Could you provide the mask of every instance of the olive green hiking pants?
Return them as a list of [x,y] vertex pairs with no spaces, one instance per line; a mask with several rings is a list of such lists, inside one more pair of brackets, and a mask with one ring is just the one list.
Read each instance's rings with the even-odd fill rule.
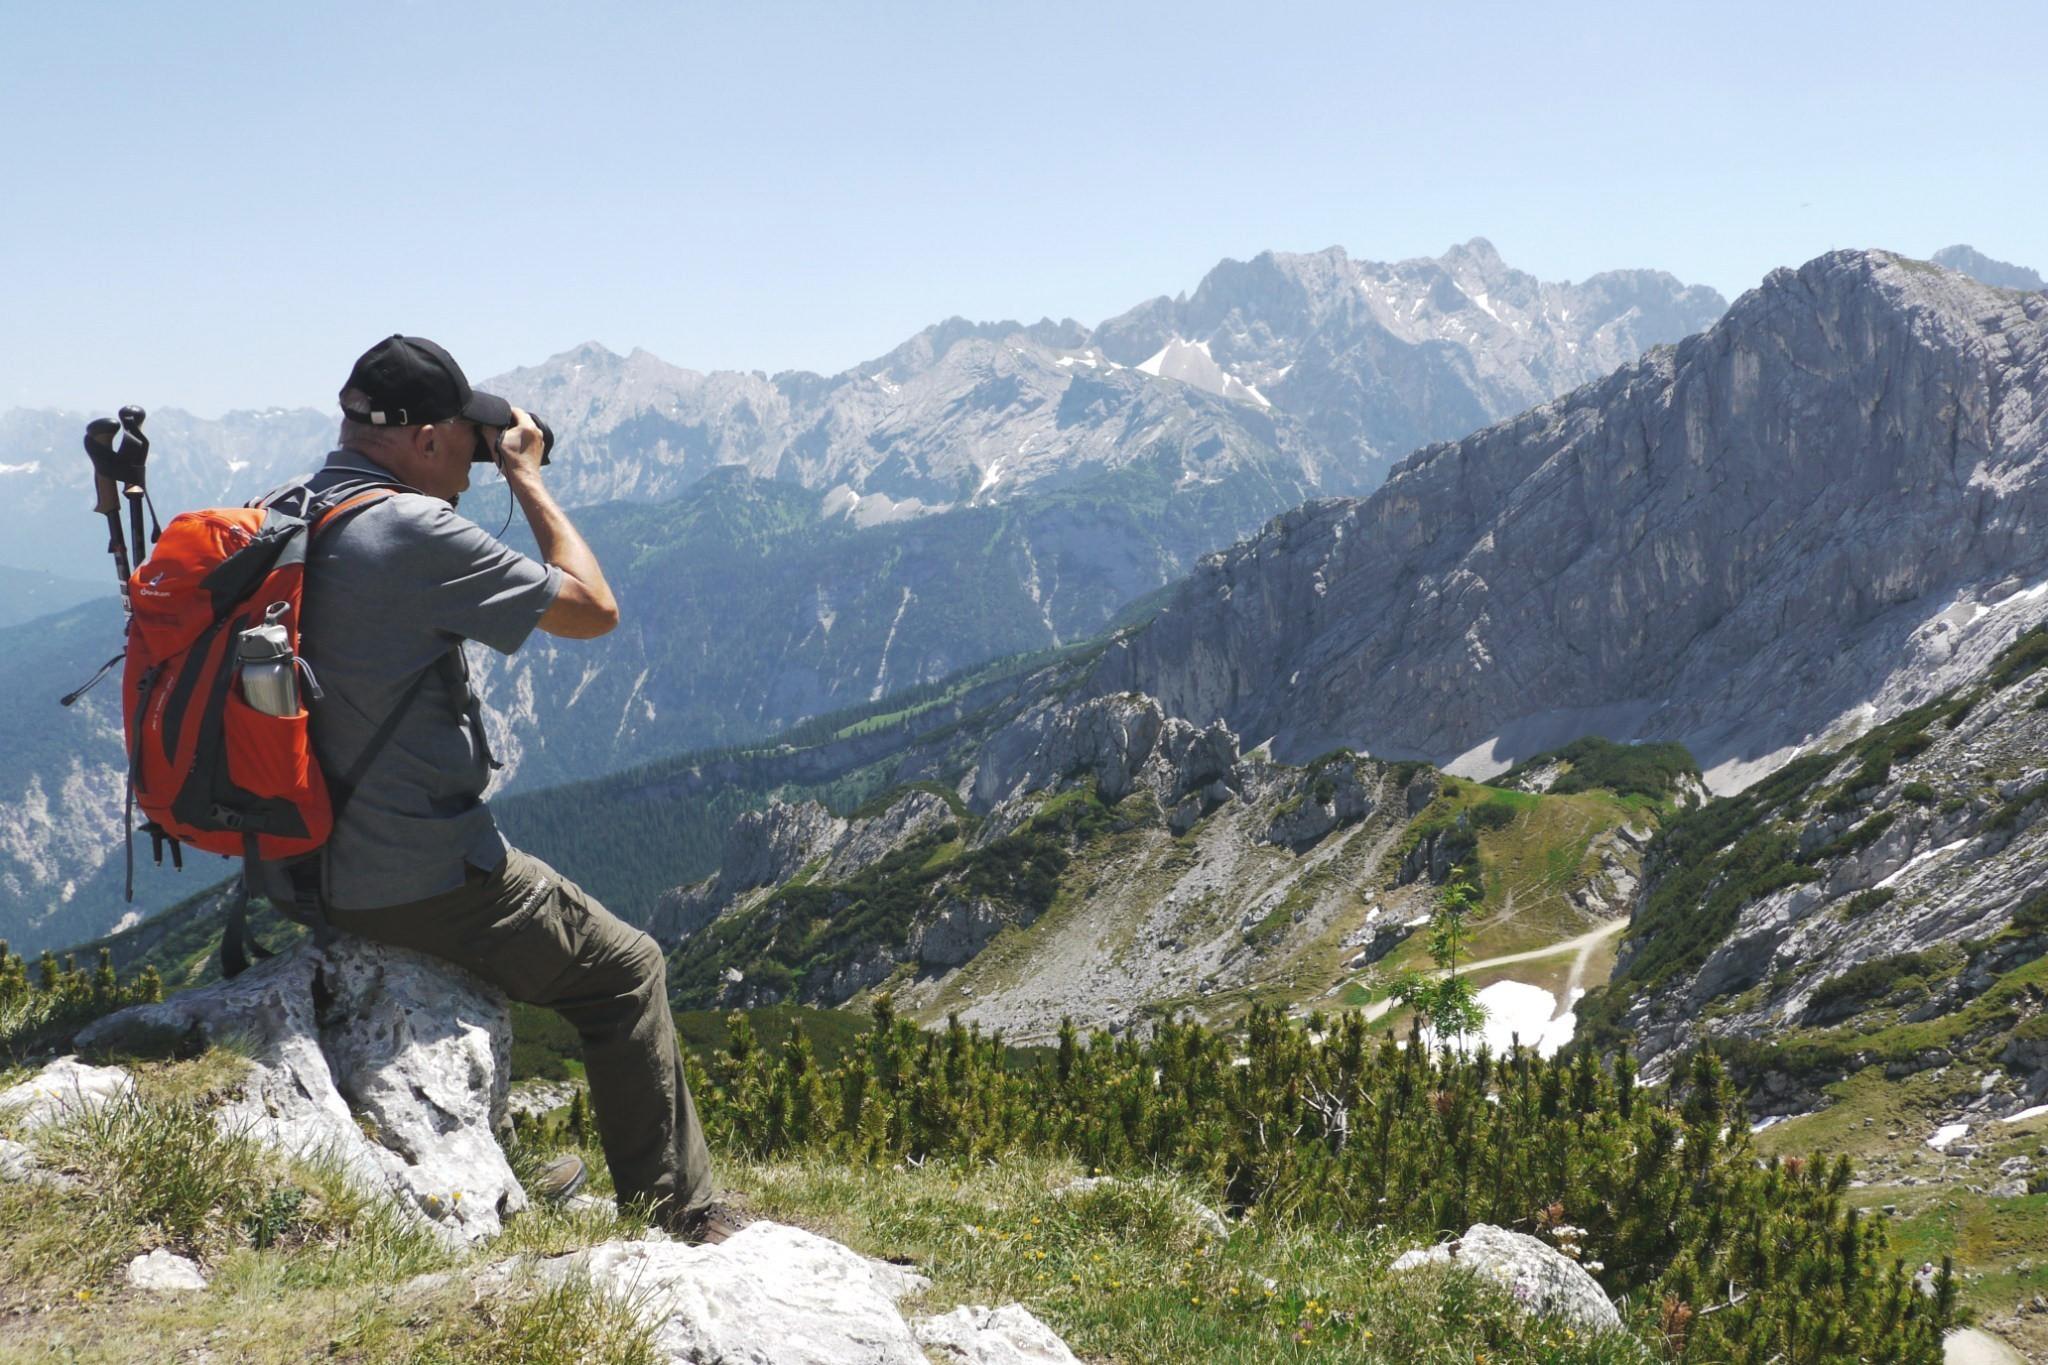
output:
[[621,1202],[645,1201],[668,1221],[709,1204],[713,1194],[708,1151],[687,1083],[667,997],[664,955],[650,936],[626,924],[544,862],[513,848],[502,866],[490,873],[471,868],[464,886],[417,902],[372,910],[334,910],[328,915],[335,929],[444,958],[499,986],[511,999],[552,1009],[578,1030],[600,1140]]

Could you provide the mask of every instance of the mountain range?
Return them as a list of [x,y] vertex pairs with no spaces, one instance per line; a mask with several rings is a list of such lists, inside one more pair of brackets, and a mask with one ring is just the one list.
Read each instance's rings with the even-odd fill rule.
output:
[[[1414,434],[1456,435],[1713,319],[1721,298],[1653,271],[1615,272],[1575,286],[1538,283],[1476,240],[1437,259],[1378,266],[1332,251],[1224,263],[1187,299],[1154,301],[1092,331],[1071,323],[938,324],[879,359],[837,376],[690,373],[638,352],[623,358],[591,344],[486,384],[551,417],[560,438],[551,477],[608,565],[629,625],[595,646],[539,641],[510,661],[477,661],[508,786],[586,778],[663,753],[764,735],[815,714],[929,681],[999,655],[1060,645],[1107,628],[1122,609],[1306,497],[1368,490]],[[112,896],[118,814],[94,792],[119,793],[119,721],[97,693],[56,726],[37,700],[86,676],[119,640],[111,594],[16,638],[2,667],[15,705],[0,718],[0,931],[22,944],[104,930],[124,911]],[[328,421],[312,412],[239,413],[210,425],[168,410],[152,415],[154,490],[163,509],[238,498],[318,462]],[[0,511],[0,543],[88,575],[106,573],[73,415],[14,412],[0,419],[0,459],[19,495]],[[165,903],[179,884],[144,870],[144,908]],[[487,478],[463,508],[488,523],[497,497]]]
[[1200,567],[1165,600],[1149,625],[1114,643],[1090,686],[1098,692],[1141,691],[1198,724],[1215,717],[1288,757],[1345,744],[1482,774],[1585,733],[1686,741],[1719,789],[1734,790],[1831,734],[1880,722],[1958,683],[2048,608],[2048,294],[1998,289],[1888,252],[1838,252],[1772,275],[1705,333],[1654,351],[1603,380],[1462,440],[1417,451],[1370,498],[1310,503]]

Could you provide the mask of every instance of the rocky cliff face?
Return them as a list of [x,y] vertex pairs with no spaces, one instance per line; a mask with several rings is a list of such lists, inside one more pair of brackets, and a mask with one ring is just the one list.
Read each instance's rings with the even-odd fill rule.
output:
[[[1802,760],[1731,807],[1707,809],[1653,848],[1611,991],[1620,1024],[1634,1034],[1650,1075],[1663,1073],[1677,1053],[1711,1039],[1770,1043],[1857,1024],[1839,1057],[1796,1086],[1777,1076],[1775,1113],[1814,1105],[1812,1088],[1876,1062],[1901,1075],[1948,1063],[1931,1040],[1904,1058],[1887,1055],[1879,1033],[1888,1024],[1956,1017],[2048,947],[2048,695],[2038,663],[2048,656],[2048,632],[2024,638],[1986,680],[1881,727],[1852,747]],[[1996,1035],[2007,1074],[1978,1093],[2003,1113],[2048,1099],[2048,1055],[2022,1027],[2037,1006],[2015,978],[2017,1013],[1987,1012],[1985,1037]]]
[[1412,456],[1372,498],[1311,504],[1278,519],[1260,536],[1204,563],[1146,627],[1113,646],[1092,686],[1100,694],[1142,689],[1198,724],[1215,718],[1295,759],[1344,742],[1486,772],[1580,734],[1684,738],[1719,789],[1736,788],[1828,734],[1894,715],[1969,676],[2048,605],[2048,298],[1987,288],[1956,274],[1880,252],[1840,252],[1773,275],[1712,329],[1506,423]]

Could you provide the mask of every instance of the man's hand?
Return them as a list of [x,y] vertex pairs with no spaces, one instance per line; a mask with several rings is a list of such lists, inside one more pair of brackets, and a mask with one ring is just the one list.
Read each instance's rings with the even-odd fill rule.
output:
[[618,625],[619,610],[596,558],[542,483],[540,472],[545,437],[527,412],[514,407],[515,426],[504,429],[499,444],[501,469],[530,526],[544,562],[561,569],[564,579],[560,593],[537,623],[541,631],[566,638],[592,638],[607,633]]
[[497,447],[503,471],[509,480],[516,473],[537,475],[544,450],[544,441],[541,431],[526,411],[513,407],[515,425],[499,432]]

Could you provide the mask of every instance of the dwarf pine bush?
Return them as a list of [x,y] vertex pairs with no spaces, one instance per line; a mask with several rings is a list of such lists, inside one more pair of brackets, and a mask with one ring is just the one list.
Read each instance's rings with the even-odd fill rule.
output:
[[33,972],[24,958],[11,953],[5,940],[0,940],[0,1058],[20,1058],[44,1035],[78,1027],[96,1017],[130,1004],[161,1001],[164,986],[154,966],[146,966],[127,982],[118,981],[108,949],[101,949],[95,969],[87,973],[68,956],[60,963],[49,951],[42,953]]
[[1371,1036],[1356,1014],[1299,1026],[1255,1007],[1240,1037],[1170,1019],[1147,1038],[1082,1037],[1067,1023],[1050,1059],[1021,1063],[1001,1041],[951,1020],[942,1032],[917,1030],[884,999],[875,1004],[875,1030],[835,1069],[820,1069],[800,1030],[777,1055],[758,1045],[743,1015],[731,1018],[729,1045],[713,1058],[704,1109],[718,1139],[757,1158],[819,1150],[862,1162],[983,1161],[1011,1153],[1059,1155],[1107,1172],[1171,1171],[1195,1180],[1238,1216],[1354,1231],[1381,1226],[1420,1243],[1483,1221],[1568,1243],[1646,1337],[1665,1341],[1672,1360],[1938,1360],[1951,1300],[1916,1294],[1881,1221],[1862,1218],[1843,1198],[1851,1173],[1846,1159],[1760,1161],[1751,1148],[1743,1113],[1717,1058],[1703,1053],[1667,1093],[1641,1090],[1626,1056],[1606,1067],[1590,1053],[1546,1061],[1525,1050],[1464,1056]]

